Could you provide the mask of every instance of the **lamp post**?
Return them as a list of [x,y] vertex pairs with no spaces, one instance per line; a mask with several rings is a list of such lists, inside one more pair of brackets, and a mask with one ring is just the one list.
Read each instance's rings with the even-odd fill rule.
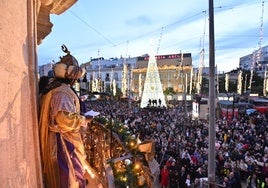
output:
[[212,183],[215,183],[216,178],[215,177],[215,139],[216,135],[215,130],[215,50],[214,29],[214,9],[213,0],[209,0],[209,74],[210,78],[209,87],[209,95],[210,103],[209,112],[210,116],[209,121],[209,144],[208,163],[209,161],[208,168],[208,173],[209,187],[211,188],[216,186]]
[[232,120],[234,120],[234,115],[235,101],[235,94],[233,92],[233,96],[232,107]]
[[112,158],[112,134],[113,136],[112,129],[112,122],[113,124],[112,119],[112,114],[111,112],[110,123],[110,158]]
[[90,164],[93,168],[94,166],[94,151],[95,153],[94,149],[95,151],[95,146],[93,138],[95,136],[93,135],[94,133],[92,129],[92,128],[91,124],[90,126],[87,127],[89,127],[90,135]]
[[113,120],[114,116],[113,111],[112,109],[110,112],[110,124],[109,122],[110,126],[110,158],[112,158],[112,154],[113,142],[113,129],[112,131],[113,124]]
[[[233,117],[232,117],[234,120],[234,115],[235,103],[237,103],[241,100],[240,99],[239,95],[236,95],[234,92],[233,95],[233,105],[232,103],[233,107]],[[239,107],[238,110],[239,112]]]
[[[226,119],[228,119],[229,115],[228,117],[229,114],[228,113],[229,107],[228,109],[229,105],[228,103],[227,105],[226,109],[227,107],[226,114]],[[227,91],[225,91],[225,93],[228,99],[229,102],[230,100],[229,101],[230,96],[229,96]]]

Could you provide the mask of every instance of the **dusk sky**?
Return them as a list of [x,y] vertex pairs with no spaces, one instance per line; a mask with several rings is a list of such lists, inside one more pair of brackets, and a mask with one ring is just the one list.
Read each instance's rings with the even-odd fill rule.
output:
[[[80,64],[90,61],[90,58],[104,57],[106,59],[117,57],[134,57],[150,53],[151,45],[151,40],[155,41],[155,50],[159,55],[181,53],[191,53],[193,60],[193,66],[198,68],[200,61],[200,51],[204,46],[205,52],[205,66],[209,65],[208,59],[209,55],[209,41],[208,0],[176,0],[138,0],[134,1],[120,0],[113,1],[107,0],[92,1],[86,0],[79,0],[73,6],[61,15],[51,15],[51,21],[54,25],[51,32],[42,42],[38,47],[38,64],[40,65],[49,63],[53,61],[57,62],[60,56],[66,55],[61,50],[61,45],[65,44],[71,52],[78,60]],[[255,51],[261,46],[268,46],[268,0],[214,0],[215,50],[215,63],[220,71],[228,71],[235,69],[239,66],[239,58]],[[259,31],[263,28],[263,34]]]

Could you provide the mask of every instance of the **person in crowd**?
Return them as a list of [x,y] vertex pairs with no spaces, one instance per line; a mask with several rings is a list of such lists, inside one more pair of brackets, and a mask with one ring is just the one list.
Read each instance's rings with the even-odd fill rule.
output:
[[83,116],[87,111],[86,102],[87,98],[87,97],[88,96],[84,95],[80,97],[80,112]]
[[49,77],[47,76],[41,76],[39,80],[39,94],[41,94],[43,89],[48,85],[49,81]]
[[170,176],[169,170],[165,164],[161,170],[161,188],[168,188],[169,186],[169,174]]
[[244,181],[247,179],[248,173],[248,169],[247,171],[248,167],[247,163],[244,163],[246,162],[242,159],[240,159],[237,165],[237,168],[240,170],[241,180]]
[[173,159],[171,164],[169,168],[170,173],[169,178],[170,176],[169,181],[169,188],[178,188],[178,181],[179,177],[178,170],[176,165],[176,161]]
[[256,160],[255,159],[255,163],[261,168],[261,176],[263,180],[265,177],[268,177],[268,160],[267,160],[263,162]]
[[39,94],[41,94],[43,90],[49,83],[52,79],[54,77],[53,70],[49,70],[48,73],[48,75],[46,76],[41,76],[39,80]]
[[228,176],[230,186],[233,188],[238,188],[237,183],[238,185],[236,177],[234,176],[234,172],[231,171],[229,174],[229,178]]
[[229,178],[228,177],[224,177],[223,183],[223,187],[226,188],[232,188],[231,183],[230,185]]
[[81,136],[81,127],[85,126],[86,127],[88,123],[92,121],[92,118],[86,118],[80,114],[80,105],[78,96],[72,87],[78,78],[82,77],[85,71],[79,67],[77,60],[72,56],[64,44],[61,49],[68,54],[60,58],[60,61],[55,64],[53,68],[54,78],[42,89],[41,94],[40,106],[39,125],[41,149],[42,167],[44,178],[44,183],[46,188],[86,188],[86,181],[84,175],[86,169],[90,167],[87,163],[83,143]]
[[264,181],[261,182],[261,188],[268,188],[268,177],[265,177]]
[[183,166],[182,166],[179,172],[179,187],[182,188],[186,188],[187,187],[186,184],[187,175],[186,168]]
[[192,186],[192,182],[190,174],[187,174],[186,178],[185,185],[186,188],[190,188]]
[[242,188],[242,181],[240,171],[237,167],[234,167],[233,170],[232,174],[233,173],[232,175],[234,176],[236,184],[235,183],[236,188]]
[[259,178],[258,178],[256,173],[253,172],[252,175],[251,174],[248,178],[247,184],[247,188],[259,188],[261,184],[261,182]]
[[195,178],[193,184],[193,188],[201,188],[202,186],[201,182],[199,178]]

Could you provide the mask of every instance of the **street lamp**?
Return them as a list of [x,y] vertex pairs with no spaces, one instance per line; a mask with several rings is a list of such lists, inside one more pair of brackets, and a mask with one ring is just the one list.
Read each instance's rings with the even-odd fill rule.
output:
[[234,118],[234,111],[235,105],[234,107],[235,101],[235,94],[233,92],[233,96],[232,109],[232,121]]
[[112,128],[112,122],[113,124],[112,120],[113,122],[112,118],[112,114],[111,112],[110,121],[110,158],[112,158],[112,135],[113,137]]
[[112,109],[110,112],[110,124],[109,122],[110,126],[110,158],[112,158],[112,154],[113,142],[113,129],[112,131],[113,123],[114,113]]
[[233,95],[233,104],[232,102],[233,108],[232,106],[233,110],[232,119],[234,119],[234,113],[235,103],[238,103],[240,99],[239,95],[238,97],[234,92]]

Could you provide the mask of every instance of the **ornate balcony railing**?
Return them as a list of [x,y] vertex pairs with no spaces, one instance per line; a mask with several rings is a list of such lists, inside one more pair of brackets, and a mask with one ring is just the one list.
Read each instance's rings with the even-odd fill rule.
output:
[[[88,127],[84,137],[84,142],[87,156],[87,160],[90,165],[95,171],[101,184],[102,184],[104,188],[121,187],[127,186],[132,187],[152,187],[152,183],[154,180],[154,178],[150,171],[148,164],[145,159],[143,153],[140,153],[135,146],[135,142],[133,142],[133,137],[130,139],[125,137],[121,126],[119,129],[116,125],[111,122],[107,123],[104,125],[94,120]],[[130,170],[126,169],[133,168]],[[118,133],[121,132],[122,134]]]

